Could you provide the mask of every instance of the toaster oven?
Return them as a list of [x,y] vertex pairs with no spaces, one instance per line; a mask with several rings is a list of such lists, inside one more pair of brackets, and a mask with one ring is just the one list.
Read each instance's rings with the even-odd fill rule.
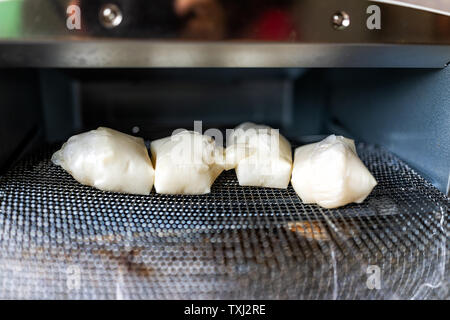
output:
[[[448,299],[448,227],[450,176],[450,29],[449,1],[436,1],[426,7],[425,1],[301,0],[254,0],[236,1],[214,0],[12,0],[0,2],[0,298],[30,299]],[[200,121],[203,132],[210,128],[226,129],[248,120],[279,128],[294,147],[319,140],[332,133],[355,139],[359,156],[379,183],[363,203],[328,209],[302,202],[290,185],[287,190],[239,186],[233,170],[221,173],[208,195],[132,195],[100,191],[77,183],[70,175],[50,162],[51,155],[71,135],[104,126],[144,138],[146,143],[169,135],[177,128],[192,129],[195,121]]]

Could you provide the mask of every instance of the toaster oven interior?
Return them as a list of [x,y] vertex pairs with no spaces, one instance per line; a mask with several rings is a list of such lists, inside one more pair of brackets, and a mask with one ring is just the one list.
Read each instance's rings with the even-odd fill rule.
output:
[[[0,246],[0,296],[5,297],[38,298],[286,298],[448,298],[448,278],[446,274],[450,169],[450,69],[378,69],[292,68],[236,69],[196,68],[174,69],[73,69],[21,68],[0,70],[0,144]],[[239,187],[233,171],[223,173],[216,182],[210,195],[203,196],[173,196],[165,195],[135,196],[102,192],[79,184],[60,168],[49,162],[50,155],[71,135],[104,126],[142,137],[147,141],[170,135],[177,128],[193,129],[194,121],[202,121],[202,128],[232,128],[246,120],[278,127],[294,147],[319,140],[331,132],[355,139],[360,157],[380,183],[365,202],[330,210],[302,203],[290,186],[288,190]],[[381,286],[368,282],[378,269],[381,273]]]
[[337,133],[357,140],[379,145],[392,152],[417,171],[444,194],[449,194],[450,125],[449,94],[450,73],[448,69],[269,69],[186,69],[3,69],[0,76],[2,104],[1,115],[2,126],[0,164],[4,171],[25,152],[31,148],[45,144],[64,141],[71,135],[102,126],[106,126],[150,140],[165,137],[178,128],[194,129],[194,121],[202,121],[203,132],[210,128],[233,128],[244,120],[267,124],[280,129],[282,133],[293,141],[304,141],[322,135]]

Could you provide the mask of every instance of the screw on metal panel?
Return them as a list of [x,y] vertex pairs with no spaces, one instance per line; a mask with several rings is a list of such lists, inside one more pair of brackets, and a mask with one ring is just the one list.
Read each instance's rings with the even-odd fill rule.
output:
[[100,8],[99,18],[102,25],[107,28],[114,28],[118,26],[122,22],[123,18],[122,12],[118,6],[114,4],[106,4]]
[[334,13],[332,17],[332,21],[333,27],[337,30],[342,30],[350,26],[350,17],[347,13],[343,11],[341,11]]
[[139,133],[140,129],[140,127],[139,126],[136,126],[132,127],[132,133],[135,134]]

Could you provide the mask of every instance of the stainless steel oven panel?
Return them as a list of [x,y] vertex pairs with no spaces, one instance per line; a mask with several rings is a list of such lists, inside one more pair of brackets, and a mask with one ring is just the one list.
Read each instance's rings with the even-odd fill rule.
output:
[[[355,0],[314,1],[310,0],[261,0],[231,1],[211,0],[204,5],[180,9],[177,1],[159,1],[125,0],[103,1],[32,0],[14,1],[0,2],[0,66],[71,67],[349,67],[430,67],[443,68],[450,60],[450,16],[441,11],[440,13],[378,2]],[[105,22],[101,14],[110,3],[119,11],[110,22]],[[367,9],[375,4],[380,10],[379,25],[368,27],[368,21],[375,12]],[[74,3],[80,8],[80,28],[71,21],[75,12],[66,9]],[[72,23],[69,29],[68,18]]]

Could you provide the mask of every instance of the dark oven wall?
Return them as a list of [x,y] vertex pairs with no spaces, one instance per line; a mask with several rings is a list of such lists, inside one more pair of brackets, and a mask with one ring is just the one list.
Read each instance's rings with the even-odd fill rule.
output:
[[350,70],[336,69],[329,71],[330,88],[332,89],[327,113],[334,122],[335,127],[344,127],[348,133],[365,141],[382,145],[397,155],[419,172],[445,194],[449,194],[450,172],[450,68],[444,69],[354,69]]
[[36,70],[28,69],[0,69],[0,174],[9,167],[19,158],[27,152],[42,143],[44,130],[43,129],[39,74]]
[[[306,71],[302,69],[142,69],[75,70],[43,70],[41,79],[53,84],[48,87],[58,87],[63,92],[70,91],[55,98],[55,92],[47,90],[49,103],[46,107],[47,112],[49,140],[56,141],[69,136],[67,129],[75,121],[71,131],[94,129],[100,126],[108,126],[127,133],[135,133],[148,139],[154,139],[169,135],[171,131],[180,128],[193,129],[194,121],[202,121],[203,129],[214,128],[224,129],[231,128],[244,121],[251,121],[268,124],[283,130],[285,134],[289,134],[289,130],[296,127],[294,121],[294,82]],[[55,124],[51,116],[60,111],[64,103],[70,111]],[[69,84],[63,79],[71,79]]]

